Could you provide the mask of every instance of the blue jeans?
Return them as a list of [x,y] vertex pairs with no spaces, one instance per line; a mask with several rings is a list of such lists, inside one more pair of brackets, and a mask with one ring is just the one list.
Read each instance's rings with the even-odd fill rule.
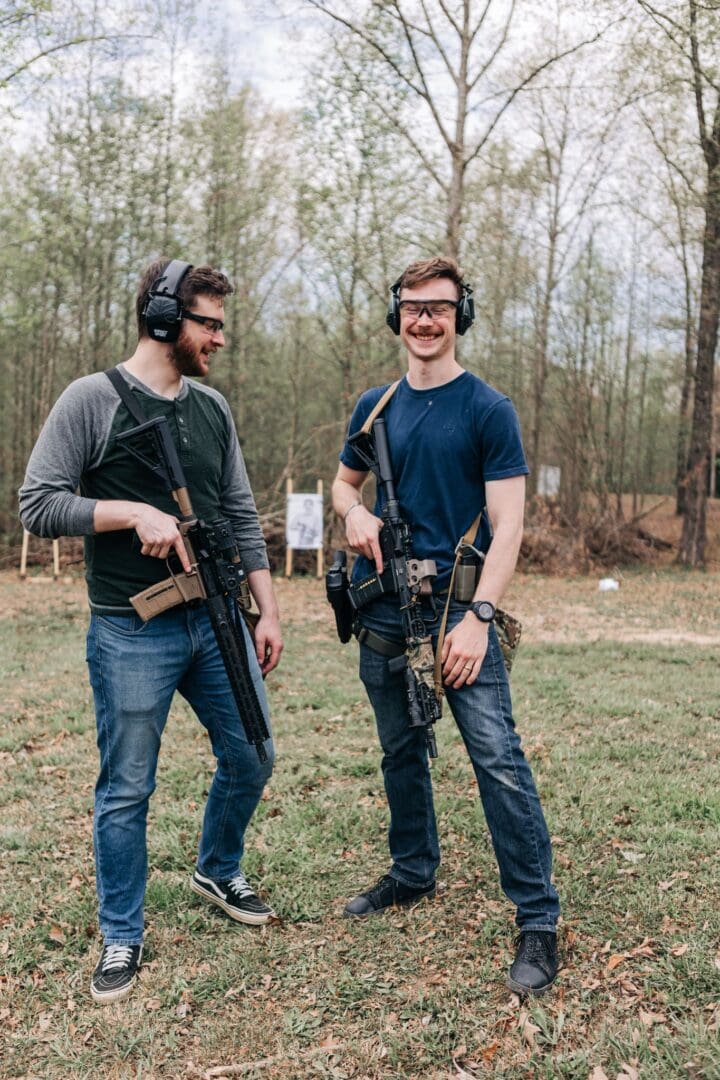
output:
[[[535,784],[514,726],[508,680],[494,624],[489,627],[487,654],[475,684],[456,690],[446,688],[447,701],[472,762],[499,869],[502,889],[517,908],[516,924],[523,929],[554,930],[560,910],[558,896],[551,882],[551,844]],[[403,675],[389,673],[387,658],[365,645],[360,645],[360,675],[374,710],[383,753],[382,768],[390,812],[389,843],[392,860],[391,876],[410,887],[425,887],[432,883],[441,859],[424,731],[409,727]],[[401,641],[403,636],[396,598],[379,598],[361,613],[362,624],[388,640]],[[467,612],[467,606],[452,602],[448,622],[449,631]],[[439,621],[427,627],[436,635]]]
[[[147,873],[146,823],[149,800],[154,788],[161,739],[175,689],[189,702],[209,735],[217,766],[206,803],[197,865],[200,872],[218,881],[228,880],[237,873],[243,853],[244,834],[272,770],[273,750],[271,739],[265,745],[269,760],[261,764],[254,745],[247,741],[206,610],[183,607],[163,613],[145,624],[138,616],[92,615],[87,638],[87,657],[95,704],[100,767],[95,792],[94,840],[100,928],[106,943],[141,944],[144,927],[143,907]],[[267,705],[261,674],[247,630],[243,626],[255,688],[267,719]]]

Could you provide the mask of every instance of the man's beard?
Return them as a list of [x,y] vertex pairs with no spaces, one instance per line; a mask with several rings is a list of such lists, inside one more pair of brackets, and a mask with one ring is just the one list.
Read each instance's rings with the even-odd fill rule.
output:
[[173,345],[170,356],[173,364],[179,375],[184,376],[190,376],[201,375],[204,373],[201,361],[198,356],[196,348],[188,344],[187,340],[182,333]]

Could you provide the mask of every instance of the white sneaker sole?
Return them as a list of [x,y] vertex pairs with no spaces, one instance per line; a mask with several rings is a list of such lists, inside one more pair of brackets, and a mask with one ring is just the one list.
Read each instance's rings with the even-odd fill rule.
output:
[[194,892],[209,902],[219,907],[230,917],[234,920],[249,925],[263,925],[276,916],[272,908],[267,914],[254,914],[240,911],[207,889],[191,877],[190,886]]
[[92,1000],[99,1004],[109,1004],[123,999],[129,996],[137,980],[137,974],[127,985],[115,990],[104,992],[96,991],[92,983],[90,989]]

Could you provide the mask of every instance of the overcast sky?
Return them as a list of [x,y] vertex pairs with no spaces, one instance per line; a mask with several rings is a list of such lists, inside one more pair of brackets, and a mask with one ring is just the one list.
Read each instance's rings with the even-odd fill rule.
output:
[[303,81],[307,64],[315,54],[323,30],[318,17],[307,10],[301,0],[282,4],[261,0],[205,0],[214,30],[227,25],[228,37],[233,43],[231,70],[238,84],[250,82],[256,86],[265,99],[279,106],[296,105],[300,101]]

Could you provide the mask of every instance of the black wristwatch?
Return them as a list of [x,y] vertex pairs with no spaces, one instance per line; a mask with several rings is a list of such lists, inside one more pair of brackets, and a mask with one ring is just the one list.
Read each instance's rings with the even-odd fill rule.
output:
[[495,616],[496,610],[495,605],[488,601],[477,601],[470,604],[469,610],[476,616],[478,620],[486,624],[492,622]]

